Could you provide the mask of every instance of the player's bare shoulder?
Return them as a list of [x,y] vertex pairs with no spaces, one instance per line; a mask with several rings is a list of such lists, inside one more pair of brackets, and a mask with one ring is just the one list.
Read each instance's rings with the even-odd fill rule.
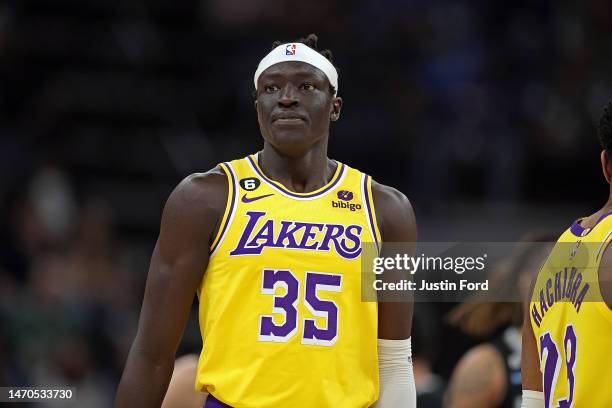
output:
[[174,225],[181,225],[189,229],[196,228],[211,233],[223,215],[226,205],[228,190],[228,178],[221,168],[217,166],[207,172],[191,174],[183,179],[176,187],[170,195],[165,205],[162,223],[162,228],[170,223]]
[[398,241],[412,242],[416,241],[417,235],[417,227],[415,215],[410,200],[400,191],[392,187],[372,181],[372,192],[377,218],[377,222],[382,235],[383,241]]
[[222,212],[225,205],[228,192],[228,180],[226,175],[219,166],[202,173],[194,173],[184,178],[176,187],[168,199],[168,203],[176,204],[180,204],[181,206],[214,209],[220,209]]

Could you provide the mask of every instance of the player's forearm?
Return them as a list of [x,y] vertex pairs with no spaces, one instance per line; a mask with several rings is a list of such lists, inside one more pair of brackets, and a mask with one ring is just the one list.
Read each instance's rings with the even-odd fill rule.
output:
[[153,358],[141,352],[138,352],[132,349],[128,358],[124,372],[119,385],[115,401],[115,408],[156,407],[160,407],[172,375],[174,360],[174,355],[167,358]]

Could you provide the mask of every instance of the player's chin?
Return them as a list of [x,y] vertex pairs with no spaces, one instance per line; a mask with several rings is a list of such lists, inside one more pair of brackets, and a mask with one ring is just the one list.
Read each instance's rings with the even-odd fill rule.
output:
[[300,156],[312,146],[312,142],[306,132],[296,130],[292,131],[287,129],[288,130],[278,130],[272,133],[270,143],[278,150],[289,156],[295,157]]
[[278,143],[307,143],[309,138],[309,130],[307,126],[300,124],[302,125],[280,126],[274,126],[271,128],[269,133],[274,140]]

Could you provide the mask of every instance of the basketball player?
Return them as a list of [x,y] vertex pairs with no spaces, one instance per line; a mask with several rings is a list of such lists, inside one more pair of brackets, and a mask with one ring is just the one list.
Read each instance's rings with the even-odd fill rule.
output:
[[[612,189],[607,202],[600,210],[585,218],[577,220],[561,236],[538,275],[524,320],[522,359],[523,406],[527,408],[544,407],[612,407],[612,365],[609,357],[612,346],[612,250],[609,244],[612,239]],[[612,103],[608,103],[600,122],[599,135],[603,150],[600,157],[603,174],[609,185],[612,180]]]
[[366,407],[376,403],[380,407],[415,407],[414,381],[412,374],[410,336],[412,303],[362,302],[360,283],[362,251],[366,242],[381,247],[381,256],[394,256],[384,242],[416,242],[416,223],[410,203],[402,193],[373,181],[369,176],[327,157],[330,121],[338,121],[342,106],[337,73],[328,50],[318,52],[316,35],[293,43],[274,43],[272,51],[261,60],[254,76],[257,118],[264,141],[262,151],[240,159],[224,163],[205,173],[189,176],[180,183],[167,201],[162,218],[160,233],[152,258],[137,335],[129,355],[116,398],[116,408],[159,407],[171,376],[174,358],[195,292],[199,298],[199,316],[203,345],[196,376],[196,390],[209,392],[205,407]]

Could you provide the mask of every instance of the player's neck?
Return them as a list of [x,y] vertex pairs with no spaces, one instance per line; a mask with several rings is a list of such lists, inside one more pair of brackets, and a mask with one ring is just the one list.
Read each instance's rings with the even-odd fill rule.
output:
[[292,191],[303,193],[314,191],[328,183],[334,175],[337,165],[338,164],[327,158],[327,143],[316,144],[313,148],[300,157],[291,157],[284,155],[268,143],[264,143],[264,148],[259,154],[259,165],[266,176],[274,180],[279,182],[287,188]]
[[609,197],[608,201],[606,203],[597,213],[598,217],[600,217],[607,213],[612,212],[612,197]]
[[604,215],[609,212],[612,212],[612,195],[611,195],[605,205],[599,210],[593,214],[589,216],[584,218],[580,223],[583,227],[587,228],[591,228],[595,226],[601,218]]

